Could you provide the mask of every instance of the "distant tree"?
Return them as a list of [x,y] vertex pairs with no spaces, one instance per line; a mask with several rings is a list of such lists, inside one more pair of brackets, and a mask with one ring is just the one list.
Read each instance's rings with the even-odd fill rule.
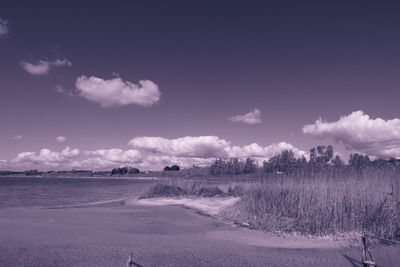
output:
[[387,164],[388,162],[386,160],[382,159],[377,159],[373,161],[372,164],[374,167],[375,168],[379,169],[384,168]]
[[357,169],[361,169],[366,167],[370,165],[371,162],[368,156],[366,154],[365,156],[361,154],[357,153],[355,153],[350,155],[349,164],[350,165],[355,168]]
[[29,176],[32,175],[39,175],[39,171],[37,170],[26,170],[24,173],[24,174]]
[[255,163],[255,161],[250,158],[247,158],[245,164],[244,163],[243,173],[247,174],[254,173],[257,171],[257,167]]
[[310,149],[310,163],[317,167],[321,167],[331,162],[333,158],[334,150],[333,152],[333,147],[330,145],[326,146],[317,146],[317,148],[314,148]]
[[181,168],[177,165],[172,165],[170,169],[172,171],[179,171],[180,169]]
[[216,159],[214,163],[210,166],[210,171],[211,175],[215,176],[219,176],[225,173],[225,162],[221,159]]
[[123,175],[128,173],[128,168],[126,167],[122,167],[124,168],[120,168],[120,174],[122,174]]
[[364,176],[364,174],[370,166],[373,167],[373,165],[370,160],[368,156],[356,153],[350,155],[349,163],[349,167],[358,175],[360,176]]
[[226,164],[226,172],[231,175],[236,175],[241,173],[243,166],[242,168],[242,163],[235,157],[231,158],[230,158],[228,162]]
[[130,168],[128,171],[129,174],[135,174],[140,173],[140,170],[136,168]]
[[164,171],[170,171],[171,169],[171,167],[167,166],[165,166],[164,169]]
[[111,174],[114,175],[124,175],[128,173],[128,167],[125,167],[121,168],[116,168],[112,169]]
[[392,166],[396,166],[396,167],[400,166],[400,159],[396,159],[395,157],[391,157],[388,161],[388,164],[389,162]]
[[343,168],[341,167],[345,166],[345,164],[342,159],[341,159],[339,155],[336,155],[334,159],[332,161],[334,167],[337,168]]
[[290,150],[285,150],[280,153],[270,158],[268,162],[264,162],[263,167],[263,171],[266,173],[271,173],[282,172],[287,174],[293,170],[296,164],[296,159],[293,152]]

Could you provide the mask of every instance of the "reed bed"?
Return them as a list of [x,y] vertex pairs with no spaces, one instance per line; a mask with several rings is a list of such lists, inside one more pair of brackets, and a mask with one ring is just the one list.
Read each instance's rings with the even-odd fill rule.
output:
[[360,231],[366,231],[382,237],[400,239],[400,206],[398,177],[391,178],[373,177],[363,178],[357,177],[328,179],[324,177],[307,178],[293,177],[281,177],[268,179],[254,185],[248,189],[240,201],[225,211],[224,215],[234,220],[248,223],[251,227],[269,231],[299,232],[303,234],[322,235]]

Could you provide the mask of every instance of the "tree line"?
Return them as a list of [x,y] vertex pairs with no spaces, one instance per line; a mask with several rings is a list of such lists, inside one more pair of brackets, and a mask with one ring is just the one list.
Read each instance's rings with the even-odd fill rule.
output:
[[308,160],[304,157],[296,158],[292,150],[285,150],[265,161],[259,166],[253,159],[248,158],[243,162],[236,158],[231,158],[227,160],[220,159],[216,159],[210,167],[210,174],[214,176],[249,174],[257,174],[261,176],[270,175],[282,175],[305,176],[314,177],[320,175],[338,176],[349,175],[363,176],[366,173],[376,170],[388,169],[391,170],[395,169],[400,172],[400,160],[395,158],[385,159],[379,159],[371,160],[368,156],[357,153],[351,154],[348,162],[346,163],[342,160],[340,156],[335,154],[332,145],[326,146],[318,146],[309,150],[310,159]]

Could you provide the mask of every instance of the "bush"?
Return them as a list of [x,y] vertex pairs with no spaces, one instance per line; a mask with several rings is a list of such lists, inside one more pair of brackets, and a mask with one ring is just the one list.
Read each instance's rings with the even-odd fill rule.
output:
[[150,188],[148,192],[143,195],[142,197],[149,197],[147,198],[156,197],[172,197],[186,195],[187,193],[185,190],[178,186],[160,183],[158,183]]
[[135,174],[140,173],[140,170],[136,168],[130,168],[128,172],[130,174]]
[[232,188],[233,187],[229,187],[227,194],[227,195],[236,197],[241,196],[243,196],[245,192],[244,188],[238,185],[236,185],[236,186]]
[[170,171],[179,171],[180,169],[181,168],[177,165],[172,165],[170,169],[172,170]]
[[180,169],[181,168],[177,165],[172,165],[171,167],[167,166],[164,167],[164,171],[179,171]]
[[111,174],[114,175],[125,175],[129,173],[129,174],[138,173],[140,172],[139,169],[135,168],[122,167],[124,168],[116,168],[112,169]]
[[216,186],[212,187],[204,187],[200,188],[199,193],[198,191],[198,196],[207,197],[224,197],[225,195],[225,194],[221,189]]

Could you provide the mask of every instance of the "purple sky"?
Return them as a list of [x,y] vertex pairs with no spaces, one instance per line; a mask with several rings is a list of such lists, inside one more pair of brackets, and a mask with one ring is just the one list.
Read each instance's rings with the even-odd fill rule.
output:
[[261,161],[284,149],[291,148],[300,156],[317,144],[331,144],[346,160],[349,153],[360,152],[375,157],[400,157],[399,83],[400,79],[400,5],[361,1],[330,1],[280,1],[274,4],[255,2],[213,1],[62,1],[0,1],[0,169],[58,169],[85,168],[108,169],[114,166],[137,166],[144,169],[158,168],[176,163],[186,166],[208,164],[215,157],[253,157]]

